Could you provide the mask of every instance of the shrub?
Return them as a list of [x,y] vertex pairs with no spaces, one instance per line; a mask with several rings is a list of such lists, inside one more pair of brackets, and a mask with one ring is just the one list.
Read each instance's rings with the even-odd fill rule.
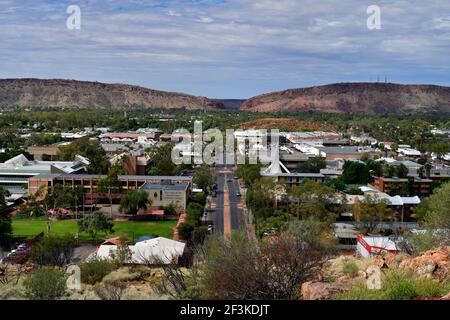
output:
[[353,278],[355,278],[358,274],[359,269],[355,262],[347,259],[343,261],[342,268],[342,272],[347,276]]
[[110,255],[113,263],[114,263],[119,267],[131,262],[132,258],[132,252],[129,246],[125,243],[120,243],[117,247],[116,251],[112,252],[111,253]]
[[410,279],[398,279],[393,282],[387,286],[387,289],[383,297],[384,300],[409,300],[416,296],[416,292],[414,284]]
[[103,284],[97,284],[94,288],[94,290],[98,297],[103,300],[120,300],[124,291],[126,288],[125,284],[122,283],[117,281],[113,281],[115,282],[107,282]]
[[75,246],[75,240],[73,236],[68,234],[64,236],[53,235],[49,235],[45,237],[33,247],[30,255],[30,259],[35,263],[41,266],[56,266],[61,267],[65,265],[70,263],[71,258],[72,258]]
[[24,284],[25,288],[25,293],[28,298],[32,300],[54,300],[60,297],[65,293],[66,287],[66,275],[60,270],[56,268],[50,267],[42,267],[32,274],[29,278],[25,280]]
[[94,285],[95,284],[102,281],[103,278],[108,274],[117,269],[117,265],[115,263],[102,259],[96,258],[88,262],[85,262],[80,265],[81,279],[82,283]]
[[405,270],[393,269],[387,271],[383,280],[384,286],[382,290],[368,290],[365,284],[356,285],[350,288],[349,291],[342,295],[338,296],[338,298],[346,300],[408,300],[414,298],[431,298],[440,297],[446,294],[450,291],[450,282],[440,283],[437,280],[420,277]]

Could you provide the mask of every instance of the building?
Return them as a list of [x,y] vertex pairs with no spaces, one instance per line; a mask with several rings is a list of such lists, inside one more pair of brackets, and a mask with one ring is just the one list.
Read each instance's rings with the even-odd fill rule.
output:
[[423,179],[416,177],[411,179],[401,178],[393,178],[377,177],[372,184],[375,188],[382,192],[389,194],[401,189],[407,190],[411,193],[420,197],[426,197],[430,195],[430,191],[432,180],[430,179]]
[[352,135],[350,139],[351,141],[357,144],[367,144],[374,145],[378,143],[378,142],[379,141],[372,137],[367,135],[356,136]]
[[305,181],[310,180],[318,182],[324,182],[326,177],[322,174],[316,173],[291,173],[285,165],[279,161],[279,156],[277,152],[274,152],[272,162],[269,167],[261,169],[261,176],[274,178],[278,182],[285,186],[285,189],[288,190],[295,186],[302,185]]
[[384,253],[396,253],[400,251],[397,245],[393,240],[388,237],[384,237],[380,236],[372,237],[368,236],[358,235],[356,239],[357,241],[357,250],[360,255],[365,258],[370,258],[377,255]]
[[411,158],[413,159],[418,158],[422,156],[422,153],[419,151],[415,149],[411,148],[411,146],[407,145],[399,145],[397,152],[402,155],[406,158]]
[[[98,181],[107,177],[106,175],[73,174],[42,174],[29,178],[29,194],[35,194],[37,190],[42,187],[50,187],[57,184],[61,184],[67,187],[75,189],[79,187],[83,189],[85,193],[95,193],[98,185]],[[160,176],[118,175],[122,190],[137,189],[141,189],[146,183],[157,184],[187,184],[189,191],[191,191],[193,183],[192,184],[193,177],[181,176]]]
[[[422,202],[418,196],[398,196],[400,195],[391,196],[369,185],[370,186],[363,186],[359,188],[365,195],[351,195],[345,194],[345,198],[348,205],[359,206],[361,202],[365,201],[366,196],[370,196],[373,198],[386,201],[388,207],[394,211],[393,220],[403,222],[416,221],[416,217],[414,213],[415,208]],[[357,216],[353,217],[353,215],[346,212],[344,216],[348,216],[352,217],[357,221],[361,219]]]
[[149,194],[149,198],[152,202],[151,208],[159,209],[161,207],[171,204],[175,205],[177,211],[185,211],[188,199],[192,191],[192,177],[178,176],[145,176],[119,175],[118,179],[120,183],[121,192],[109,195],[99,194],[97,187],[99,180],[108,177],[104,175],[69,174],[42,174],[29,178],[28,188],[28,192],[31,196],[40,190],[45,190],[56,185],[60,185],[72,189],[83,189],[83,210],[88,206],[94,206],[99,200],[111,197],[113,203],[118,204],[124,192],[128,190],[144,190]]
[[27,152],[31,155],[32,155],[34,160],[42,161],[45,156],[49,157],[51,159],[57,155],[59,151],[59,145],[53,145],[49,146],[31,146],[27,148]]
[[294,132],[284,133],[284,135],[288,141],[294,144],[298,144],[303,143],[309,141],[317,141],[327,139],[327,140],[331,140],[340,139],[341,135],[337,133],[331,132],[315,131],[311,131],[313,132]]
[[149,159],[144,155],[140,156],[134,155],[125,155],[123,159],[123,167],[127,175],[147,175],[147,173],[149,166]]
[[[182,242],[161,237],[160,237],[138,242],[135,245],[129,246],[132,255],[131,260],[126,263],[131,264],[160,265],[167,265],[173,263],[177,264],[180,257],[183,255],[186,244]],[[101,245],[95,254],[90,257],[91,259],[95,257],[108,260],[112,259],[112,255],[117,249],[117,245]]]
[[151,207],[157,208],[166,206],[170,205],[174,205],[178,211],[186,211],[186,206],[190,192],[188,184],[162,184],[146,183],[141,189],[145,190],[149,195],[149,199],[151,202]]
[[310,156],[302,152],[301,152],[294,148],[291,148],[286,146],[282,146],[280,147],[279,156],[280,160],[286,167],[287,168],[291,170],[296,169],[299,164],[307,161],[310,157]]
[[21,154],[3,163],[0,163],[0,186],[10,191],[11,194],[24,195],[29,191],[29,179],[40,175],[57,174],[73,174],[84,173],[87,167],[91,162],[87,159],[77,155],[74,161],[37,161],[28,160],[25,156]]
[[145,142],[149,140],[157,140],[161,134],[161,131],[158,129],[141,129],[135,132],[115,132],[100,134],[99,138],[104,141],[108,141],[107,140],[118,143],[141,142]]
[[360,160],[364,154],[368,155],[370,156],[374,154],[379,154],[373,148],[369,147],[344,146],[339,146],[337,147],[319,147],[320,155],[328,160],[344,159],[347,160]]

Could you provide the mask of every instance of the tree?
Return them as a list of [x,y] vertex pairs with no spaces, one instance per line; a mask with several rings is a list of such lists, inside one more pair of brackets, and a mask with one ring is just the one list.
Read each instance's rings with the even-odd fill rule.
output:
[[88,167],[88,172],[92,174],[106,174],[108,171],[110,165],[105,152],[98,141],[91,140],[87,137],[78,139],[67,145],[63,146],[59,148],[59,152],[56,156],[58,160],[67,161],[73,161],[76,155],[80,155],[85,157],[89,159],[91,163]]
[[172,149],[175,145],[173,143],[169,143],[162,146],[153,146],[146,150],[146,155],[150,160],[148,172],[149,175],[170,176],[174,176],[180,174],[182,167],[181,165],[177,165],[172,161],[171,156]]
[[47,231],[49,234],[51,227],[51,222],[50,218],[52,214],[58,214],[61,209],[72,209],[76,204],[75,191],[58,184],[52,187],[48,188],[45,186],[41,186],[35,194],[29,195],[25,204],[21,206],[19,212],[30,216],[31,217],[47,216]]
[[426,228],[433,229],[450,229],[450,183],[446,183],[434,191],[432,195],[426,199],[417,207],[415,212],[419,220],[423,222]]
[[78,221],[78,228],[79,232],[85,232],[89,234],[94,242],[96,241],[98,232],[112,233],[114,225],[111,218],[107,217],[100,211],[94,211],[91,215],[87,216],[82,219]]
[[267,218],[274,215],[276,207],[276,192],[278,188],[279,190],[279,185],[271,179],[259,179],[254,182],[251,186],[246,195],[246,199],[247,207],[252,210],[254,216]]
[[30,255],[30,259],[35,263],[41,266],[53,266],[62,267],[70,263],[73,255],[76,244],[73,236],[69,234],[64,236],[61,236],[49,234],[36,244],[33,248]]
[[372,232],[377,227],[378,223],[388,219],[392,220],[393,216],[393,212],[388,206],[389,203],[384,199],[379,199],[375,197],[367,195],[363,201],[359,205],[354,205],[353,210],[353,214],[356,219],[366,223],[367,227],[367,232]]
[[203,165],[196,169],[194,176],[194,183],[205,192],[207,193],[212,187],[214,183],[214,178],[211,173],[211,169],[207,166]]
[[204,263],[194,268],[189,275],[176,272],[165,272],[167,283],[171,284],[168,289],[172,289],[171,292],[177,292],[177,296],[183,298],[241,300],[275,300],[300,299],[299,289],[303,283],[311,279],[320,269],[326,260],[323,253],[307,248],[294,236],[282,234],[272,241],[265,241],[257,242],[248,239],[243,232],[234,232],[229,241],[217,236],[213,236],[206,241],[199,253],[201,258]]
[[9,191],[4,189],[0,187],[0,246],[4,245],[4,244],[8,243],[12,236],[12,225],[11,220],[6,210],[7,206],[7,203],[6,198],[10,196],[10,195]]
[[112,216],[113,194],[121,193],[122,189],[122,186],[117,174],[114,174],[114,172],[110,172],[107,177],[103,178],[98,181],[97,188],[97,192],[105,196],[109,199],[110,203],[110,215]]
[[324,158],[320,157],[314,157],[309,159],[305,162],[301,163],[298,164],[297,169],[299,172],[306,173],[319,173],[321,169],[327,168],[326,167],[326,163]]
[[261,164],[250,164],[246,162],[247,163],[239,165],[236,171],[237,178],[238,177],[242,179],[243,179],[246,184],[251,184],[255,182],[257,180],[261,178]]
[[123,195],[120,204],[119,211],[124,214],[129,214],[135,216],[141,210],[146,210],[151,203],[148,193],[144,190],[128,190],[126,194]]
[[310,180],[297,187],[293,187],[288,194],[290,198],[289,211],[291,214],[299,219],[305,219],[312,216],[316,217],[322,221],[329,221],[335,216],[334,200],[337,199],[334,188],[327,185]]
[[66,277],[64,273],[57,268],[49,267],[42,267],[33,273],[29,278],[25,280],[24,285],[26,290],[25,292],[27,297],[32,300],[54,300],[61,297],[65,293],[66,289]]
[[370,174],[368,166],[364,163],[356,161],[346,161],[343,168],[343,172],[342,176],[343,180],[346,184],[367,184],[370,180]]
[[295,237],[300,241],[306,246],[311,249],[318,250],[324,249],[323,240],[331,241],[335,238],[329,223],[321,221],[316,217],[311,216],[303,220],[297,220],[290,222],[288,226],[287,233]]

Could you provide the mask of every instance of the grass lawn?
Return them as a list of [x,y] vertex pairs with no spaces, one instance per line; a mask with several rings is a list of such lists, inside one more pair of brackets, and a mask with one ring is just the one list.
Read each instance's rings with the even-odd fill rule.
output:
[[[173,234],[173,228],[177,222],[175,221],[152,221],[150,222],[114,222],[114,233],[112,234],[99,233],[97,238],[106,238],[118,236],[124,237],[130,239],[135,239],[141,236],[160,236],[168,238],[172,238]],[[47,221],[38,219],[13,219],[13,233],[14,237],[20,237],[31,238],[38,234],[47,230]],[[68,233],[73,234],[77,234],[77,222],[72,220],[68,221],[51,221],[51,232],[56,234],[63,235]],[[78,236],[82,240],[90,240],[89,235],[82,233]]]

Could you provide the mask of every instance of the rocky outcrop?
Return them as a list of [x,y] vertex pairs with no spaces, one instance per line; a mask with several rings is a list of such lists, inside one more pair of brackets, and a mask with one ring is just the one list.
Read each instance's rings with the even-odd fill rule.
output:
[[405,268],[410,269],[419,275],[426,277],[435,279],[442,282],[446,281],[450,281],[450,246],[445,247],[441,247],[436,250],[428,251],[417,257],[404,259],[399,265],[400,268]]
[[312,281],[303,283],[301,287],[301,298],[304,300],[326,300],[336,296],[345,292],[350,286],[362,283],[365,281],[365,277],[359,277],[357,278],[341,280],[334,282],[320,282]]
[[290,112],[313,111],[342,113],[409,114],[436,112],[450,113],[450,87],[427,85],[404,85],[388,83],[339,83],[329,85],[306,88],[293,89],[256,96],[246,101],[240,109],[245,110],[263,112],[286,111]]
[[94,82],[53,79],[46,80],[38,79],[2,79],[0,82],[0,107],[26,107],[30,108],[37,107],[82,108],[90,108],[94,107],[101,108],[168,108],[205,109],[217,107],[219,103],[205,97],[199,97],[181,93],[160,91],[136,86],[121,84],[109,84]]

